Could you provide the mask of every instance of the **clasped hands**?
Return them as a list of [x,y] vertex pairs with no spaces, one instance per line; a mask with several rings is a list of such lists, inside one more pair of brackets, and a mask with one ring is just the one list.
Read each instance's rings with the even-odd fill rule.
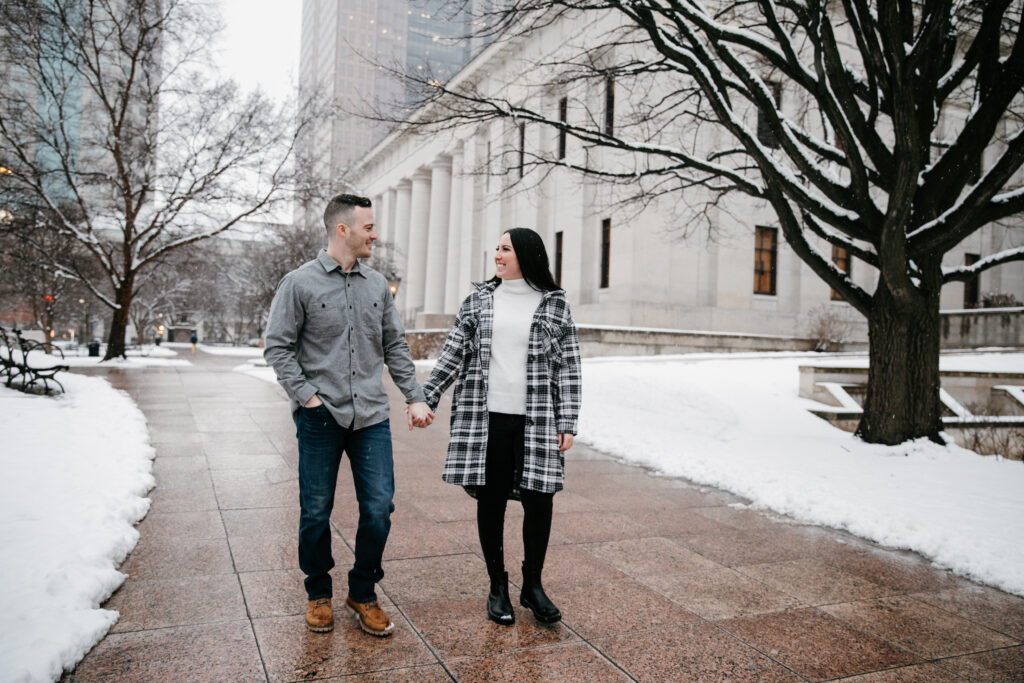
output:
[[408,427],[410,431],[415,427],[425,428],[431,424],[435,415],[424,402],[415,402],[406,405],[406,411],[408,422]]

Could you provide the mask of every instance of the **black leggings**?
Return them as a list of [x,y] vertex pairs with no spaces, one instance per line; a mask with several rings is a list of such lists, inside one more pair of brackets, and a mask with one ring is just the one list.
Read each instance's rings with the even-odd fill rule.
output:
[[[521,415],[489,413],[489,431],[486,458],[486,485],[476,488],[478,529],[481,546],[489,574],[500,575],[504,570],[503,532],[506,506],[516,476],[522,474],[525,418]],[[525,565],[540,570],[543,566],[550,534],[554,494],[520,490],[520,496],[524,511],[523,534]]]

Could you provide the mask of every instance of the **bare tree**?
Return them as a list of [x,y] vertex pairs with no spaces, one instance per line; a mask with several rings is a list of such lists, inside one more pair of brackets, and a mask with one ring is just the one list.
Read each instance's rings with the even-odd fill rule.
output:
[[[511,0],[486,17],[487,31],[500,37],[494,50],[539,36],[564,21],[573,26],[568,39],[536,63],[508,72],[503,86],[473,73],[446,83],[422,78],[423,105],[404,126],[430,130],[498,119],[542,127],[583,144],[581,155],[517,149],[526,184],[530,166],[570,169],[620,185],[638,202],[671,197],[694,217],[708,219],[710,206],[728,210],[728,198],[744,194],[770,206],[791,249],[823,280],[869,320],[870,380],[859,436],[870,442],[897,443],[920,436],[940,440],[939,363],[939,296],[942,285],[1024,257],[1020,246],[988,254],[969,267],[942,267],[943,256],[982,227],[1018,216],[1024,208],[1020,171],[1024,155],[1024,42],[1020,41],[1021,0],[912,1],[908,0],[750,0],[731,2],[684,0],[581,1]],[[823,243],[842,250],[878,271],[873,292],[852,281],[819,247]],[[568,93],[568,107],[543,93]]]
[[198,245],[191,245],[169,253],[160,262],[156,262],[140,276],[130,310],[130,319],[140,342],[150,338],[150,329],[156,330],[160,324],[175,322],[189,310],[189,294],[196,284],[191,274],[189,265],[197,256]]
[[[243,96],[231,82],[212,82],[204,55],[220,23],[208,13],[202,0],[92,0],[52,0],[0,4],[0,71],[5,83],[4,103],[0,107],[0,164],[8,170],[0,192],[9,187],[55,215],[58,235],[81,246],[100,267],[100,279],[51,253],[51,266],[59,272],[79,280],[112,311],[106,359],[123,355],[130,309],[145,273],[172,251],[223,232],[241,221],[266,213],[282,197],[288,181],[288,163],[296,136],[316,112],[300,107],[301,116],[278,107],[258,93]],[[19,211],[13,198],[3,192],[0,204],[13,214]]]
[[51,352],[50,340],[57,337],[59,324],[69,322],[86,308],[78,301],[83,297],[92,298],[78,279],[67,277],[62,270],[51,266],[51,256],[55,255],[63,262],[77,264],[83,271],[91,266],[88,254],[76,243],[62,239],[53,229],[54,219],[50,212],[43,210],[35,210],[0,218],[0,296],[10,303],[20,302],[24,309],[31,312],[32,319],[45,336],[44,349]]

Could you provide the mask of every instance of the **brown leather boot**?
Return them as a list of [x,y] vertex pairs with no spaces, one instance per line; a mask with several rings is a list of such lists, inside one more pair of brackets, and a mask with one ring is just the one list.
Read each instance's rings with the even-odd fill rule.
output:
[[333,612],[330,598],[324,598],[315,600],[308,601],[306,617],[307,628],[311,631],[321,633],[333,631]]
[[345,605],[356,617],[362,630],[374,636],[383,637],[389,636],[393,631],[394,625],[376,600],[365,603],[357,603],[347,596]]

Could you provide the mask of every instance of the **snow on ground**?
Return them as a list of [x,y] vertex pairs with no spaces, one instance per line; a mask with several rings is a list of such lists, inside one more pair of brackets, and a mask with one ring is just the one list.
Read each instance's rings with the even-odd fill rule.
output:
[[[736,493],[752,501],[752,507],[773,510],[806,522],[840,528],[890,547],[913,550],[958,573],[1024,596],[1024,463],[924,441],[893,447],[870,445],[812,415],[807,409],[821,405],[798,396],[800,364],[867,366],[867,356],[788,353],[713,354],[587,359],[583,365],[584,392],[578,439],[627,462]],[[943,355],[942,369],[1024,372],[1024,353],[978,353]],[[243,371],[274,383],[273,369],[249,367]],[[436,361],[416,361],[417,369],[428,370]],[[572,490],[571,464],[565,485]]]
[[[970,353],[956,352],[943,354],[940,358],[940,370],[952,372],[967,372],[988,371],[996,368],[1005,372],[1013,372],[1024,373],[1024,353],[1016,352],[1002,352],[994,349],[990,352],[984,353],[974,352]],[[831,357],[824,359],[812,359],[802,364],[818,367],[843,367],[868,368],[868,358],[862,355],[850,357]]]
[[259,347],[214,346],[210,345],[200,344],[199,349],[206,353],[214,355],[251,357],[262,357],[264,349]]
[[[806,522],[841,528],[890,547],[914,550],[958,573],[1024,596],[1024,467],[1023,463],[923,441],[891,447],[866,444],[807,412],[816,403],[798,397],[799,366],[820,357],[709,358],[680,356],[643,359],[592,359],[584,362],[584,395],[578,437],[593,447],[665,474],[728,490],[751,500],[753,507],[771,509]],[[1024,372],[1024,354],[964,354],[943,361],[944,366]],[[567,489],[572,487],[571,470],[567,474]]]
[[3,434],[0,452],[0,617],[0,681],[52,681],[81,659],[117,619],[118,613],[98,607],[126,578],[116,568],[139,540],[134,525],[148,510],[147,492],[155,483],[150,471],[153,455],[144,417],[127,395],[114,389],[103,379],[61,373],[59,377],[68,392],[55,398],[27,395],[0,386],[0,430]]
[[[164,346],[146,345],[141,347],[127,350],[127,358],[119,358],[104,362],[104,367],[115,367],[125,369],[159,366],[186,366],[192,364],[187,360],[178,358],[178,352]],[[105,345],[101,348],[99,356],[88,356],[86,347],[80,347],[73,350],[65,350],[63,359],[58,355],[48,355],[36,350],[28,355],[29,363],[34,367],[48,367],[54,365],[67,365],[71,367],[80,367],[99,366],[106,349]]]

